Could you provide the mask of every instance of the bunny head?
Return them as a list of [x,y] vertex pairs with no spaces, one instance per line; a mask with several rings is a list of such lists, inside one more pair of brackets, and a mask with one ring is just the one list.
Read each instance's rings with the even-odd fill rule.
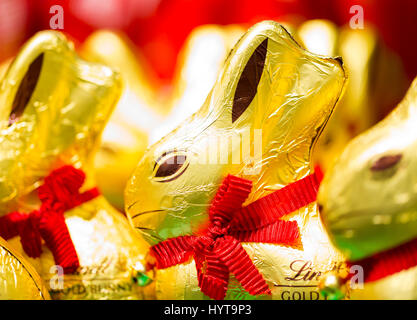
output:
[[[386,114],[403,96],[407,88],[406,76],[399,58],[385,46],[377,31],[370,26],[362,30],[354,29],[347,25],[340,28],[332,22],[325,20],[309,20],[297,28],[297,36],[309,51],[330,56],[339,55],[343,57],[344,64],[349,72],[349,81],[344,94],[322,135],[314,154],[314,160],[326,171],[340,154],[351,139],[377,123],[382,114]],[[397,83],[393,87],[391,83]]]
[[395,247],[412,239],[417,236],[417,188],[415,182],[417,178],[417,164],[415,150],[417,146],[417,131],[415,123],[417,119],[417,78],[409,90],[405,98],[395,110],[386,118],[374,127],[352,141],[346,148],[331,170],[327,173],[319,192],[319,200],[321,217],[335,245],[352,261],[356,261]]
[[21,50],[10,66],[1,83],[0,102],[0,212],[11,211],[18,200],[38,187],[40,181],[52,170],[64,164],[72,164],[78,166],[87,166],[90,161],[90,156],[119,96],[120,82],[118,75],[106,67],[85,62],[77,57],[72,46],[61,33],[50,31],[43,31],[34,36]]
[[252,193],[247,201],[251,202],[310,173],[310,153],[316,139],[330,116],[343,88],[346,77],[340,60],[328,59],[311,54],[300,47],[281,25],[269,21],[256,24],[241,38],[230,53],[214,86],[200,110],[167,136],[149,148],[136,169],[125,191],[126,208],[134,226],[152,243],[197,231],[207,220],[206,209],[226,174],[237,175],[253,181]]

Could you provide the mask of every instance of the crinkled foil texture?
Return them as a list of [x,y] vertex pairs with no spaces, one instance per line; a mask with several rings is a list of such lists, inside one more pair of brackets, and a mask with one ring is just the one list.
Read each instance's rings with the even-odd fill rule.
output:
[[[91,161],[90,156],[97,147],[97,142],[120,94],[121,86],[118,74],[103,65],[88,63],[78,58],[71,45],[62,34],[50,31],[38,33],[23,47],[11,65],[1,84],[0,99],[1,104],[0,113],[0,216],[26,205],[30,206],[34,202],[27,196],[39,186],[50,171],[65,164],[72,164],[88,172]],[[40,58],[41,60],[39,76],[31,81],[36,83],[31,95],[21,85],[27,73]],[[19,97],[29,95],[29,100],[19,108],[23,110],[18,120],[12,124],[8,123],[16,101],[24,101]],[[87,173],[88,185],[92,185],[91,175]]]
[[[47,247],[43,246],[41,257],[36,259],[31,258],[22,253],[25,257],[38,271],[45,283],[53,299],[143,299],[142,289],[134,281],[134,267],[142,266],[147,248],[143,241],[131,227],[124,216],[111,207],[103,197],[99,197],[65,213],[66,222],[80,262],[80,269],[74,274],[64,275],[62,287],[57,284],[58,277],[53,256]],[[20,238],[16,237],[10,240],[11,245],[23,252],[20,242]]]
[[[99,138],[120,95],[121,87],[119,76],[109,68],[99,64],[89,63],[77,57],[72,46],[60,32],[45,31],[37,34],[23,47],[12,64],[2,83],[0,95],[0,125],[0,216],[16,211],[28,213],[39,208],[40,204],[36,190],[46,176],[54,169],[70,164],[82,169],[86,174],[87,179],[82,188],[81,192],[96,186],[91,164],[94,151],[98,148]],[[140,261],[146,252],[146,247],[131,227],[125,217],[108,204],[104,197],[100,196],[65,213],[66,222],[80,262],[78,274],[64,275],[63,288],[58,282],[53,256],[48,249],[43,245],[41,257],[36,259],[29,258],[24,253],[18,236],[8,241],[33,264],[53,297],[59,299],[134,299],[142,297],[141,289],[134,283],[135,267],[141,269]],[[43,55],[43,59],[41,71],[34,90],[19,119],[9,126],[8,122],[17,89],[32,62]]]
[[80,50],[81,55],[88,60],[98,62],[120,71],[124,84],[121,97],[102,135],[102,142],[95,159],[96,180],[104,196],[118,209],[124,210],[124,188],[136,165],[145,152],[149,143],[153,143],[168,133],[189,116],[196,112],[203,102],[212,87],[229,51],[243,31],[239,26],[228,26],[204,25],[197,28],[192,31],[180,53],[175,74],[172,85],[172,94],[161,94],[157,89],[157,85],[151,75],[145,62],[122,34],[104,30],[97,31],[87,38]]
[[[337,270],[343,274],[347,272],[345,263],[342,255],[334,250],[321,225],[314,204],[297,212],[293,213],[291,219],[299,222],[302,238],[303,248],[299,249],[272,244],[254,243],[244,243],[243,246],[258,269],[262,274],[272,292],[272,297],[264,296],[260,299],[289,300],[314,300],[325,299],[318,291],[317,286],[324,273],[331,270]],[[207,299],[199,289],[194,260],[186,264],[176,266],[163,270],[156,270],[156,295],[158,299]],[[251,296],[240,286],[236,279],[232,276],[229,283],[226,299],[230,300],[259,299],[259,297]]]
[[44,300],[50,297],[39,276],[33,268],[27,261],[23,261],[23,258],[12,249],[10,247],[4,240],[0,238],[0,300]]
[[[126,209],[132,223],[151,245],[166,239],[194,233],[203,227],[208,221],[207,210],[223,178],[230,173],[253,181],[253,188],[246,205],[311,173],[310,156],[316,140],[331,114],[346,81],[346,76],[340,61],[320,57],[303,50],[282,27],[273,22],[264,22],[255,26],[243,36],[229,55],[213,89],[199,111],[158,142],[151,146],[138,165],[126,189],[125,196]],[[272,299],[319,299],[319,293],[316,287],[322,273],[335,268],[343,268],[343,259],[331,245],[323,229],[316,210],[316,203],[312,204],[283,218],[297,220],[301,233],[302,247],[286,247],[278,244],[244,243],[244,247],[266,280],[273,293]],[[192,262],[156,271],[155,292],[158,299],[208,299],[201,294],[197,283],[195,266]],[[267,43],[264,63],[258,63],[250,70],[261,75],[258,84],[250,82],[248,91],[256,91],[252,101],[245,96],[236,96],[239,79],[247,74],[245,66],[262,43]],[[168,165],[168,160],[174,156],[185,158],[184,164],[176,169],[173,175],[161,178],[159,167]],[[226,299],[253,299],[231,278]],[[251,159],[240,157],[241,145],[230,143],[235,138],[245,141],[260,153],[261,157],[255,156],[252,148]],[[235,100],[252,102],[235,118]],[[238,161],[230,160],[238,154]]]

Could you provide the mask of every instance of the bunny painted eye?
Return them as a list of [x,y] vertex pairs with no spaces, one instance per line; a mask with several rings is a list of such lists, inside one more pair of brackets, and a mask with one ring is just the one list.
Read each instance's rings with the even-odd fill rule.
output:
[[402,158],[402,154],[399,154],[395,155],[390,155],[381,157],[374,162],[371,167],[371,171],[376,172],[383,171],[390,168],[394,167]]
[[154,180],[158,182],[167,182],[172,181],[176,179],[183,174],[188,167],[189,163],[187,159],[187,155],[182,151],[171,151],[165,153],[156,160],[154,167],[153,174]]
[[43,54],[41,54],[32,62],[27,71],[18,89],[12,105],[12,109],[10,113],[8,123],[10,127],[14,122],[19,120],[23,113],[36,87],[40,74],[42,68],[43,60]]

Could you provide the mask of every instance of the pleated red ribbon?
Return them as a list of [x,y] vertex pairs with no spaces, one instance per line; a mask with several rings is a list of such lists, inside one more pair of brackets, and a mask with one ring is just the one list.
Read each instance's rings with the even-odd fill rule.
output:
[[193,256],[197,271],[199,286],[204,294],[213,299],[220,300],[226,296],[230,272],[250,295],[272,294],[265,280],[252,261],[242,246],[240,242],[258,242],[289,245],[293,245],[299,242],[300,234],[297,222],[279,219],[315,201],[322,176],[321,170],[317,169],[315,174],[310,175],[264,197],[245,207],[241,207],[252,190],[252,182],[229,174],[221,185],[209,209],[209,219],[210,223],[207,229],[199,235],[189,235],[168,239],[151,247],[150,253],[156,260],[155,268],[162,269],[186,262]]
[[82,171],[71,166],[65,166],[53,171],[44,179],[44,183],[38,189],[38,196],[42,203],[39,210],[35,210],[29,213],[12,212],[0,218],[0,236],[7,240],[19,235],[23,249],[29,257],[35,258],[40,256],[42,251],[42,239],[53,254],[56,265],[60,265],[66,274],[75,272],[79,266],[79,260],[65,221],[64,212],[69,210],[91,200],[99,195],[98,189],[94,188],[82,193],[78,192],[85,180],[85,173]]

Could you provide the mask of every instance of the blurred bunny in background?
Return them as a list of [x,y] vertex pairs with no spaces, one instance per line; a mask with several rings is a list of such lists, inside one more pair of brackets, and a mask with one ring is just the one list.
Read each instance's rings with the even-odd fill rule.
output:
[[328,232],[335,245],[343,252],[352,265],[362,267],[361,281],[364,287],[350,292],[353,299],[417,299],[417,285],[416,204],[417,200],[416,193],[415,175],[417,134],[415,125],[417,113],[417,80],[416,78],[404,99],[391,114],[375,126],[350,142],[327,175],[320,190],[319,202],[321,206],[321,216]]
[[85,59],[105,64],[119,71],[124,81],[124,86],[121,97],[103,133],[102,143],[95,159],[95,167],[98,186],[108,200],[121,211],[124,211],[123,193],[125,186],[137,163],[149,145],[161,138],[189,116],[198,110],[213,85],[218,73],[221,68],[228,53],[238,38],[243,33],[243,29],[237,26],[213,26],[209,25],[197,28],[190,34],[177,63],[177,70],[172,85],[172,92],[162,93],[142,56],[137,54],[129,40],[121,34],[109,31],[98,31],[94,33],[85,41],[80,49],[80,53]]

